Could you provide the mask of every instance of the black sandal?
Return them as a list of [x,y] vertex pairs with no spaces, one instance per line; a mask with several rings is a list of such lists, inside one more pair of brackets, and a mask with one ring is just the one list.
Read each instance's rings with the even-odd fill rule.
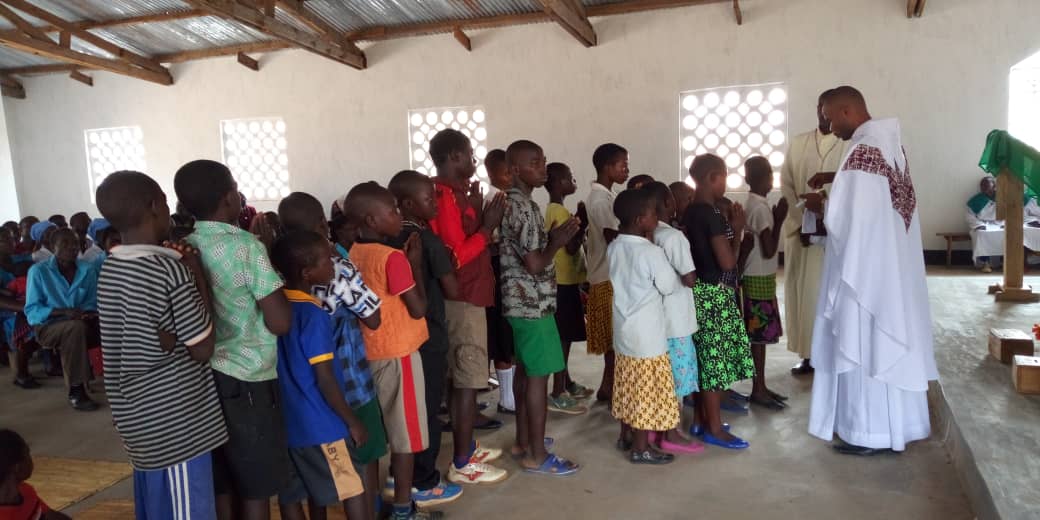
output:
[[630,452],[629,461],[634,464],[661,465],[670,463],[674,461],[674,455],[667,453],[662,453],[651,450],[647,450],[640,453],[634,451]]
[[30,376],[23,378],[16,378],[13,382],[13,384],[23,389],[36,389],[42,386],[35,378]]

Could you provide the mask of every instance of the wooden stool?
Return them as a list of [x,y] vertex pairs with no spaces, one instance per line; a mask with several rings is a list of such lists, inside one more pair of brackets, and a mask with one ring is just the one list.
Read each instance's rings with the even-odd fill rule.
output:
[[1013,360],[1012,373],[1012,379],[1014,388],[1019,392],[1025,394],[1040,394],[1040,357],[1015,355]]
[[952,260],[953,242],[968,241],[972,240],[970,234],[962,232],[947,232],[945,233],[938,233],[935,235],[945,239],[946,243],[946,266],[951,268]]
[[1014,329],[991,329],[989,336],[989,350],[991,355],[998,360],[1005,364],[1010,364],[1016,355],[1027,356],[1034,356],[1034,345],[1033,338],[1028,334],[1022,331]]

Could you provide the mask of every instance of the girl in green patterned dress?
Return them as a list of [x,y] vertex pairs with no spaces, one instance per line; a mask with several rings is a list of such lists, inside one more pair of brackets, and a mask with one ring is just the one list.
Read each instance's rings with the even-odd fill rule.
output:
[[696,156],[690,168],[690,173],[697,185],[696,196],[683,217],[683,226],[691,245],[697,276],[694,292],[699,329],[694,335],[698,361],[700,391],[697,401],[698,424],[692,430],[695,434],[703,432],[703,442],[731,449],[744,449],[749,445],[746,441],[730,433],[720,419],[720,405],[723,394],[733,383],[754,376],[754,366],[750,356],[748,337],[734,297],[737,280],[737,260],[746,217],[742,208],[734,203],[731,220],[727,223],[715,204],[725,194],[727,169],[723,159],[711,154]]

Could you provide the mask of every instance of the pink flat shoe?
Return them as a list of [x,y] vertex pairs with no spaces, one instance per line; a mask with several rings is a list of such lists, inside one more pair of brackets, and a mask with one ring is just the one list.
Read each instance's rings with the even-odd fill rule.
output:
[[663,438],[662,438],[659,445],[660,449],[666,452],[677,454],[695,454],[703,452],[705,449],[704,445],[696,442],[692,442],[686,445],[680,444],[672,443]]

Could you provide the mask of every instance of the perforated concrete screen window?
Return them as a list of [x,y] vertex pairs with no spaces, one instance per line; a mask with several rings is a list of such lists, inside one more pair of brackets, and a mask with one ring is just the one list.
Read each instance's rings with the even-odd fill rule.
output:
[[290,176],[287,152],[286,125],[283,119],[279,117],[258,118],[227,120],[220,121],[223,159],[236,181],[240,190],[249,201],[276,201],[289,195],[291,191],[289,186]]
[[787,88],[781,83],[713,88],[689,91],[680,93],[680,142],[682,173],[681,178],[692,184],[687,172],[696,154],[712,153],[725,160],[728,169],[727,188],[732,191],[744,191],[748,188],[744,181],[743,162],[754,155],[766,156],[774,170],[774,189],[780,186],[780,169],[783,163],[787,137]]
[[143,133],[140,127],[133,126],[84,130],[85,138],[90,194],[93,203],[96,189],[108,174],[118,171],[125,170],[145,171],[146,167],[143,139]]
[[488,176],[483,162],[487,151],[487,129],[486,112],[482,106],[469,106],[465,107],[453,107],[431,108],[409,110],[408,117],[410,159],[411,169],[430,176],[437,174],[432,159],[429,155],[429,142],[439,131],[449,128],[457,129],[469,138],[477,161],[477,176],[484,191],[488,188]]

